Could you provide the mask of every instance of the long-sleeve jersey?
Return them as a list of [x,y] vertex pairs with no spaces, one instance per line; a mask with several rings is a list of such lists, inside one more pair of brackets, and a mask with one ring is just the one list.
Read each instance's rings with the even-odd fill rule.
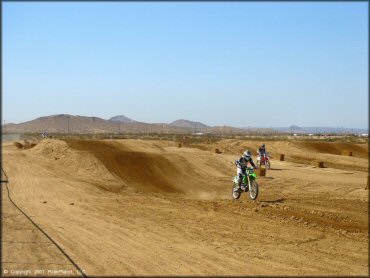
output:
[[254,167],[256,167],[251,157],[248,159],[247,159],[243,156],[241,157],[237,160],[235,162],[236,165],[243,169],[247,168],[248,166],[248,162]]
[[261,154],[266,153],[266,149],[264,147],[260,147],[259,150],[260,155]]

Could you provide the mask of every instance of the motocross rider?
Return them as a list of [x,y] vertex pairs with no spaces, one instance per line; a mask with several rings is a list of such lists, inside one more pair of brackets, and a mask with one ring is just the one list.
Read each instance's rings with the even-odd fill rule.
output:
[[240,187],[242,182],[243,176],[244,175],[246,174],[246,170],[248,163],[248,162],[252,165],[254,169],[257,169],[256,165],[254,163],[249,150],[246,150],[243,154],[239,159],[235,161],[235,163],[237,167],[237,175],[239,176],[238,185],[239,189]]
[[259,149],[258,151],[261,156],[263,154],[266,153],[266,150],[264,142]]
[[258,150],[259,159],[258,160],[262,157],[263,154],[266,154],[266,150],[264,142]]

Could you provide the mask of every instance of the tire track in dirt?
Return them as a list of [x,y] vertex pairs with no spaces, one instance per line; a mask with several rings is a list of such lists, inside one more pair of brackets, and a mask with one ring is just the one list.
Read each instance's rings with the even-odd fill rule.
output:
[[16,271],[24,270],[28,272],[22,275],[33,276],[39,276],[36,271],[42,269],[46,270],[44,276],[54,275],[50,274],[47,270],[53,271],[64,270],[67,272],[59,274],[65,276],[66,274],[78,276],[72,263],[63,255],[60,252],[54,244],[49,240],[19,211],[12,205],[7,197],[7,192],[4,185],[2,188],[2,241],[1,245],[2,253],[2,266],[3,274],[19,276]]

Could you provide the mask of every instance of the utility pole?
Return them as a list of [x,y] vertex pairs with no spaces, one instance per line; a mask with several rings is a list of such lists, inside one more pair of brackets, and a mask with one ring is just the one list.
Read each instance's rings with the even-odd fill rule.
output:
[[70,116],[68,116],[67,121],[67,134],[69,134],[70,130]]
[[6,131],[6,126],[5,128],[6,122],[4,118],[4,130],[3,128],[4,132],[3,132],[5,135]]
[[195,125],[194,134],[196,134],[196,122]]

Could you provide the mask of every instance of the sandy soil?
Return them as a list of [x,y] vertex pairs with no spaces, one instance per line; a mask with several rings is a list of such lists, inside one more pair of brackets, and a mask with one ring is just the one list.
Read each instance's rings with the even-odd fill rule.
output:
[[[344,147],[333,144],[328,148],[311,144],[284,142],[265,142],[272,154],[285,153],[288,161],[272,160],[272,168],[265,177],[259,177],[260,194],[254,203],[245,193],[238,202],[231,199],[232,178],[236,172],[233,162],[244,148],[257,149],[259,142],[227,140],[212,144],[200,144],[189,147],[178,148],[175,142],[134,140],[66,141],[46,139],[30,150],[19,150],[11,143],[3,145],[3,167],[9,177],[9,187],[12,198],[33,220],[43,228],[88,275],[343,275],[368,275],[368,193],[365,189],[368,177],[368,147],[361,145],[353,145],[353,157],[342,156],[339,151]],[[73,266],[48,239],[31,224],[7,199],[6,190],[2,185],[2,269],[8,271],[7,275],[23,270],[35,274],[34,270],[45,270],[44,275],[77,273]],[[319,159],[332,166],[327,168],[317,168],[309,164],[311,159]],[[222,149],[224,154],[214,154],[214,147]]]

